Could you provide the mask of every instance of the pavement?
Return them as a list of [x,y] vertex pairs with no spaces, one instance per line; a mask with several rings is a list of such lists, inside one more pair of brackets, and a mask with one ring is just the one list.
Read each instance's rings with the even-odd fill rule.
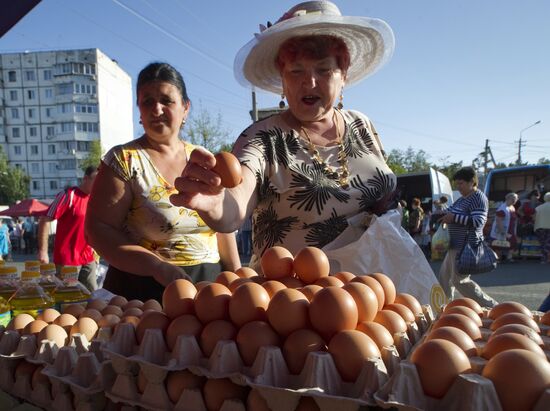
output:
[[[512,263],[500,264],[493,272],[476,275],[474,279],[486,292],[499,302],[508,301],[516,301],[521,303],[532,310],[537,310],[542,302],[550,292],[550,265],[544,265],[540,264],[538,259],[530,259],[526,260],[516,260]],[[27,254],[13,254],[13,262],[6,262],[9,264],[15,264],[21,271],[24,267],[24,261],[28,260],[35,259],[35,255]],[[436,275],[439,271],[441,262],[429,262]],[[242,258],[243,264],[247,263],[248,259]]]

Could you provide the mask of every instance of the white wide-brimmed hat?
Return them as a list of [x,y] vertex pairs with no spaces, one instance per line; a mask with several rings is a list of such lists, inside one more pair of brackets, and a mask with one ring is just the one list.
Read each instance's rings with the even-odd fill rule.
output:
[[286,40],[296,36],[327,35],[338,37],[344,41],[350,54],[350,66],[347,72],[346,86],[348,86],[359,81],[372,74],[385,64],[392,56],[394,48],[394,37],[392,29],[383,20],[365,17],[343,16],[337,6],[332,1],[317,1],[303,2],[293,7],[287,12],[274,24],[268,23],[268,28],[260,24],[260,33],[255,33],[255,38],[239,50],[234,61],[234,74],[239,83],[247,87],[258,88],[278,94],[283,92],[281,77],[276,64],[276,58],[280,47]]

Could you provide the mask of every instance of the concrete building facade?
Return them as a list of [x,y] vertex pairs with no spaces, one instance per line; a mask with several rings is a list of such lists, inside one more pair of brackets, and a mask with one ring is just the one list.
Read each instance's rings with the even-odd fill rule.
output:
[[99,141],[104,152],[115,145],[131,140],[133,136],[132,109],[133,105],[131,77],[113,60],[97,49],[48,51],[0,54],[0,144],[7,155],[10,166],[23,168],[31,178],[30,191],[32,197],[40,199],[51,199],[65,187],[78,184],[83,175],[80,164],[89,154],[92,141]]

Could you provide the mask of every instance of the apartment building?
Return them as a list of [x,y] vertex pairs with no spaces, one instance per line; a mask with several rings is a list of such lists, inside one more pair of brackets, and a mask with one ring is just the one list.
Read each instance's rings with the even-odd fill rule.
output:
[[118,144],[131,140],[133,136],[132,104],[132,78],[112,59],[97,49],[11,53],[0,55],[0,144],[7,155],[10,165],[24,169],[31,178],[30,188],[31,196],[40,199],[51,199],[64,187],[78,184],[83,176],[79,163],[89,155],[91,142],[98,139],[104,151]]

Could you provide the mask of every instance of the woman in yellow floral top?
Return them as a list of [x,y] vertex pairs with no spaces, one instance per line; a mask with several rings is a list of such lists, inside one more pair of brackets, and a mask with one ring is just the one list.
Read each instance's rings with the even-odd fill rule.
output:
[[105,281],[104,287],[114,293],[133,299],[160,298],[165,285],[178,278],[187,278],[193,281],[212,280],[223,270],[236,270],[240,265],[234,234],[219,234],[210,229],[195,211],[182,207],[172,206],[168,197],[175,193],[174,181],[181,173],[194,147],[180,138],[179,133],[188,115],[190,103],[182,77],[173,67],[165,63],[152,63],[141,71],[137,83],[137,102],[145,134],[138,139],[111,149],[104,157],[90,197],[86,221],[86,233],[91,244],[110,264]]

